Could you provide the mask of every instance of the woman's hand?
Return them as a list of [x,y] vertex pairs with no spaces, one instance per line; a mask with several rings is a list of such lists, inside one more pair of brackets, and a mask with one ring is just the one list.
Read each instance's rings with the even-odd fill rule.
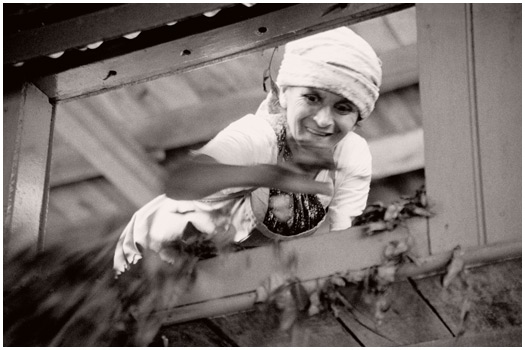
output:
[[315,173],[319,170],[324,169],[332,170],[336,168],[333,158],[333,149],[322,147],[312,143],[298,143],[293,138],[289,138],[287,141],[293,156],[293,163],[302,170],[306,172],[311,172]]

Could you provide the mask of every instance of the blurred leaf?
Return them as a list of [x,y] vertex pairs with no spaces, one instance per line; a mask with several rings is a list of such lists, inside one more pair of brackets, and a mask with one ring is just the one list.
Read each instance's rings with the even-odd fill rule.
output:
[[281,310],[283,310],[281,314],[279,328],[280,330],[285,331],[289,330],[293,326],[299,315],[298,312],[293,303],[287,303],[283,309]]
[[291,291],[295,301],[296,306],[299,311],[304,311],[308,309],[310,303],[310,299],[306,290],[302,284],[298,281],[296,282],[291,284]]
[[164,335],[161,336],[161,337],[163,344],[164,347],[168,347],[169,345],[169,339]]
[[321,302],[319,296],[319,291],[315,291],[309,296],[310,302],[310,306],[308,310],[308,316],[312,316],[319,313],[321,310]]
[[386,210],[384,215],[383,220],[388,221],[394,220],[398,218],[399,214],[403,208],[403,206],[398,203],[394,203],[390,205],[389,205]]
[[395,281],[395,274],[397,270],[397,266],[393,265],[390,266],[388,265],[384,266],[379,266],[377,269],[377,277],[380,282],[384,284],[390,283]]
[[277,272],[271,274],[267,279],[263,281],[262,285],[257,288],[258,300],[263,301],[269,301],[275,294],[278,291],[285,285],[288,276],[281,272]]
[[331,307],[331,309],[335,318],[338,318],[340,313],[340,309],[334,304],[332,302]]
[[463,257],[464,254],[460,246],[453,249],[452,258],[448,265],[446,274],[443,279],[442,283],[444,288],[448,288],[452,281],[464,270],[465,264]]
[[426,192],[424,190],[419,192],[419,203],[420,203],[422,207],[427,207],[428,204]]
[[416,206],[414,206],[410,209],[412,213],[419,216],[428,217],[432,217],[433,215],[431,212],[423,208]]
[[380,222],[374,222],[368,223],[365,227],[365,234],[370,236],[371,235],[384,231],[388,229],[388,227],[387,223],[383,221],[378,221]]
[[393,230],[401,222],[411,217],[417,216],[430,217],[434,215],[426,209],[427,203],[428,204],[424,187],[415,192],[417,193],[412,197],[402,197],[401,200],[396,201],[386,207],[380,202],[369,205],[365,208],[362,214],[354,218],[352,222],[353,226],[369,225],[372,223],[383,223],[387,227],[384,229],[380,229],[382,224],[375,225],[365,233],[372,234],[386,230]]
[[383,255],[387,261],[395,261],[402,262],[403,255],[408,252],[410,247],[408,243],[408,238],[405,242],[405,240],[396,241],[398,240],[390,241],[385,248]]
[[340,276],[336,275],[330,277],[330,282],[337,286],[344,287],[346,284],[345,280]]
[[362,214],[354,218],[352,225],[355,226],[360,226],[370,222],[382,220],[384,216],[386,209],[382,203],[378,202],[370,205],[365,208]]
[[364,280],[368,274],[368,269],[365,269],[361,270],[347,271],[344,277],[347,281],[353,283],[360,282]]
[[273,297],[273,301],[277,307],[277,308],[281,310],[284,310],[295,307],[295,301],[290,289],[291,288],[285,287],[280,289],[275,293]]
[[390,302],[387,297],[386,294],[380,294],[377,298],[375,302],[374,312],[374,316],[378,324],[381,324],[385,317],[385,313],[389,310],[390,306]]
[[460,320],[459,329],[456,335],[457,337],[461,336],[465,333],[466,329],[466,324],[471,307],[471,302],[469,298],[465,297],[462,303],[460,313]]

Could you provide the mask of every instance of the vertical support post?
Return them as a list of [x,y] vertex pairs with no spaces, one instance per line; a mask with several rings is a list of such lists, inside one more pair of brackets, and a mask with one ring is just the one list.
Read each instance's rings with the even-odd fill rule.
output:
[[428,222],[432,255],[450,249],[459,244],[466,247],[512,240],[521,241],[521,4],[417,4],[418,48],[420,71],[420,88],[425,134],[425,157],[427,192],[437,215]]
[[47,96],[30,83],[22,83],[15,86],[7,88],[4,92],[3,142],[4,152],[3,164],[4,168],[4,205],[3,209],[4,219],[4,258],[9,256],[28,246],[34,246],[35,252],[43,248],[49,189],[49,171],[54,121],[54,106],[50,104]]
[[522,162],[522,34],[522,4],[482,4],[472,4],[475,69],[479,136],[480,138],[480,158],[486,229],[486,239],[489,244],[507,240],[521,240],[522,204],[521,198],[522,188],[521,168]]
[[417,4],[418,54],[420,73],[420,91],[425,139],[425,166],[426,186],[429,199],[436,216],[429,221],[429,236],[432,254],[448,250],[459,244],[466,247],[484,244],[485,230],[479,158],[479,141],[477,125],[477,111],[472,49],[473,43],[470,4]]

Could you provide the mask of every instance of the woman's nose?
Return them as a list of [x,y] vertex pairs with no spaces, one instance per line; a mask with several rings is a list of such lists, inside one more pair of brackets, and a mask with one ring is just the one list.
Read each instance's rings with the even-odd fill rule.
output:
[[319,110],[317,114],[313,118],[317,125],[322,128],[325,128],[330,126],[333,125],[333,117],[331,112],[328,108],[324,108],[320,110]]

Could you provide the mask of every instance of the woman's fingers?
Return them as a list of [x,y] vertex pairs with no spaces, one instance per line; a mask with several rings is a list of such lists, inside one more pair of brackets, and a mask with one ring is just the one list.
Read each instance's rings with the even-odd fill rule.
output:
[[335,169],[335,164],[333,158],[333,151],[327,148],[321,147],[314,144],[299,144],[295,141],[289,140],[289,145],[293,155],[293,162],[302,169],[306,171],[324,169],[328,169],[330,170]]

